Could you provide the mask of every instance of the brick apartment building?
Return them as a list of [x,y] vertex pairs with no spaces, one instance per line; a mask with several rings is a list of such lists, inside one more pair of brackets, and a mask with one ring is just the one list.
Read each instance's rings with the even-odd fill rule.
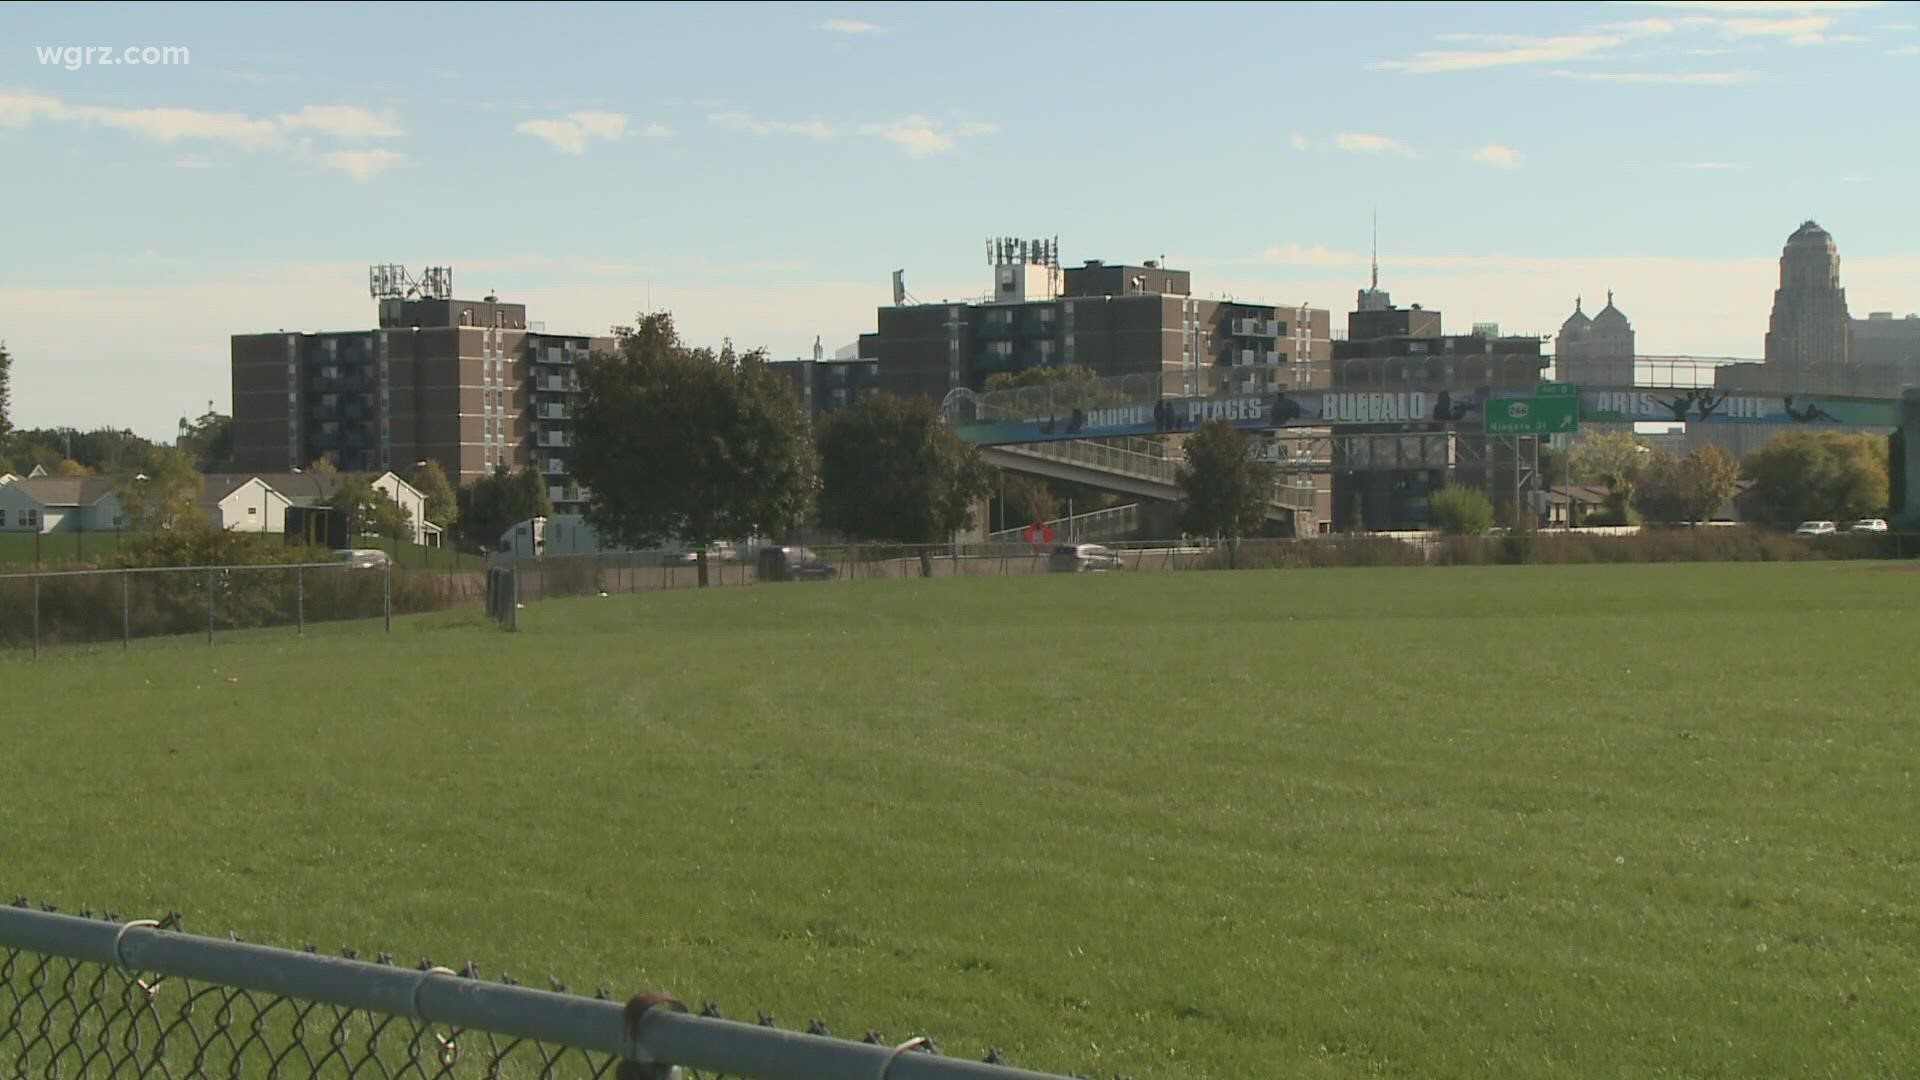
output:
[[416,286],[396,267],[377,267],[372,278],[379,325],[369,330],[241,334],[231,337],[235,470],[282,472],[307,468],[323,458],[343,471],[411,473],[420,461],[437,460],[457,485],[495,471],[532,464],[543,474],[557,513],[579,512],[586,495],[566,469],[579,367],[595,348],[611,348],[611,338],[549,332],[528,321],[525,304],[453,298],[450,272],[432,271]]
[[1162,373],[1169,395],[1220,385],[1226,372],[1240,389],[1313,385],[1309,373],[1323,373],[1330,354],[1330,317],[1327,310],[1193,297],[1190,274],[1150,260],[1134,266],[1090,260],[1080,267],[1060,268],[1053,241],[995,240],[990,243],[991,292],[977,299],[923,303],[910,301],[896,276],[894,303],[878,309],[876,331],[860,335],[857,346],[829,359],[817,348],[813,359],[778,365],[795,383],[811,412],[829,411],[873,390],[939,399],[955,388],[982,389],[989,375],[1076,364],[1103,376]]

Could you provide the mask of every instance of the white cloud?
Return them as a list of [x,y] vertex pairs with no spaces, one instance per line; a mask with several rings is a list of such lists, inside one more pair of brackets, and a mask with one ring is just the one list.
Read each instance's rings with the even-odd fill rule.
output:
[[1720,171],[1730,171],[1742,168],[1740,164],[1718,161],[1701,161],[1684,164],[1684,168],[1695,170]]
[[[170,107],[128,107],[71,104],[55,96],[0,89],[0,126],[22,128],[39,121],[108,128],[166,145],[190,141],[220,143],[248,150],[275,150],[303,156],[314,152],[308,132],[343,141],[398,138],[405,133],[392,113],[379,113],[355,106],[311,105],[271,118],[249,116],[245,114]],[[341,151],[319,154],[321,160],[362,180],[404,161],[405,156],[391,150]],[[173,160],[173,168],[204,168],[216,163],[191,157]]]
[[1718,25],[1727,36],[1735,38],[1764,37],[1785,37],[1795,41],[1810,37],[1816,39],[1833,24],[1833,17],[1825,15],[1793,15],[1795,16],[1767,18],[1755,17],[1732,18],[1720,20]]
[[405,163],[407,159],[404,154],[384,148],[373,148],[361,150],[336,150],[323,155],[322,159],[327,165],[342,170],[358,180],[365,181],[386,170]]
[[1297,151],[1304,152],[1308,151],[1310,148],[1309,140],[1303,135],[1298,133],[1294,133],[1289,136],[1288,141],[1291,148]]
[[1888,55],[1893,56],[1920,56],[1920,45],[1908,45],[1888,50]]
[[[624,135],[628,122],[626,115],[610,112],[578,111],[561,118],[527,120],[515,125],[515,131],[539,138],[565,153],[583,154],[590,140],[617,140]],[[653,124],[643,134],[660,138],[652,132],[661,125]],[[672,134],[669,130],[661,128],[667,135]]]
[[1751,81],[1757,77],[1756,73],[1747,71],[1687,72],[1624,72],[1555,70],[1550,73],[1556,77],[1577,80],[1669,85],[1733,85]]
[[1880,25],[1880,29],[1893,32],[1912,32],[1920,29],[1920,24],[1910,23],[1889,23]]
[[1343,133],[1336,134],[1334,142],[1339,149],[1351,152],[1378,154],[1386,153],[1408,158],[1416,158],[1420,156],[1419,152],[1395,139],[1381,135],[1365,133]]
[[927,157],[950,152],[956,148],[958,139],[996,133],[999,125],[990,122],[968,121],[949,128],[922,115],[913,114],[898,119],[861,125],[860,133],[881,138],[898,145],[909,157]]
[[195,157],[173,159],[168,163],[170,167],[176,168],[197,170],[223,167],[225,163],[211,159]]
[[378,113],[356,106],[332,105],[320,106],[308,105],[296,113],[282,114],[277,118],[281,127],[288,131],[314,130],[345,140],[396,138],[406,134],[391,112]]
[[1473,70],[1516,65],[1563,62],[1584,57],[1622,44],[1626,37],[1616,34],[1571,34],[1537,38],[1503,38],[1501,47],[1479,50],[1429,50],[1417,52],[1412,58],[1378,62],[1374,67],[1417,74]]
[[759,119],[745,112],[732,111],[709,114],[709,120],[729,130],[743,131],[757,136],[780,135],[800,136],[817,139],[832,139],[838,134],[834,127],[818,119],[806,121],[780,121]]
[[1512,147],[1501,144],[1487,144],[1470,151],[1468,155],[1473,161],[1501,169],[1515,169],[1521,164],[1524,155]]
[[819,29],[831,32],[856,35],[878,34],[886,32],[884,27],[865,20],[849,18],[832,18],[819,24]]
[[638,133],[645,138],[670,138],[675,136],[676,132],[671,128],[658,122],[650,122]]

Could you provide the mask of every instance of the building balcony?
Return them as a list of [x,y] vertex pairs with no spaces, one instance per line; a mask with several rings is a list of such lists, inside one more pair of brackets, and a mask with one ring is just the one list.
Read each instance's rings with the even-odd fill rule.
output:
[[1228,353],[1228,363],[1232,366],[1238,367],[1274,365],[1282,362],[1281,354],[1275,350],[1253,349],[1236,349]]
[[568,473],[567,461],[563,458],[552,457],[540,458],[540,467],[543,474],[550,477],[565,477]]
[[1232,319],[1231,331],[1234,336],[1265,338],[1277,338],[1285,331],[1279,320],[1250,318]]
[[555,403],[540,403],[535,406],[535,415],[538,419],[547,420],[565,420],[569,418],[569,410],[566,405]]
[[974,330],[977,337],[991,339],[999,339],[1011,336],[1013,332],[1013,325],[1011,321],[1002,321],[990,319],[984,319],[975,324]]
[[583,358],[579,352],[551,346],[530,350],[531,360],[537,364],[561,366],[571,366]]
[[579,389],[577,381],[568,377],[556,375],[538,377],[535,382],[535,388],[541,392],[570,393],[575,392]]
[[337,433],[320,432],[311,434],[307,441],[309,446],[315,450],[329,450],[339,448],[342,444],[342,437]]
[[537,433],[535,437],[535,444],[540,447],[551,448],[558,448],[572,446],[571,435],[566,431],[545,430]]

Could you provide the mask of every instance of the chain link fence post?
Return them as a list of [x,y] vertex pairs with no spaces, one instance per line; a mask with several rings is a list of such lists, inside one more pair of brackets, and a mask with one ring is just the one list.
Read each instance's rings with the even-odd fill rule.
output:
[[209,567],[207,574],[207,640],[209,645],[214,644],[215,624],[215,602],[214,598],[215,582],[215,571]]
[[296,566],[296,635],[304,637],[304,566]]
[[517,558],[508,564],[508,575],[510,586],[508,601],[509,605],[508,609],[509,615],[508,630],[517,631],[520,589],[519,572],[520,562]]
[[383,579],[383,609],[384,631],[390,634],[392,626],[392,594],[393,560],[389,559],[386,564]]
[[130,584],[132,575],[130,570],[123,572],[121,576],[123,609],[122,615],[123,651],[130,650]]
[[38,658],[40,650],[40,578],[36,576],[31,579],[32,607],[32,656]]

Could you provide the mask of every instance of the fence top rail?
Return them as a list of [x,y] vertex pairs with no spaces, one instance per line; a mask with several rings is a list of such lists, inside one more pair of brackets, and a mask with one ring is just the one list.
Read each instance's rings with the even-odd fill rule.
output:
[[16,571],[0,572],[0,580],[133,574],[209,572],[214,571],[266,571],[304,569],[354,569],[347,562],[269,563],[232,565],[210,565],[139,567],[107,567],[38,571]]
[[1062,1080],[1054,1075],[925,1053],[900,1053],[890,1046],[794,1032],[654,1006],[629,1021],[627,1003],[482,980],[442,968],[414,969],[165,930],[146,920],[124,923],[15,906],[0,906],[0,947],[140,973],[174,977],[580,1049],[634,1062],[666,1064],[770,1080],[810,1080],[830,1076],[883,1076],[896,1080]]

